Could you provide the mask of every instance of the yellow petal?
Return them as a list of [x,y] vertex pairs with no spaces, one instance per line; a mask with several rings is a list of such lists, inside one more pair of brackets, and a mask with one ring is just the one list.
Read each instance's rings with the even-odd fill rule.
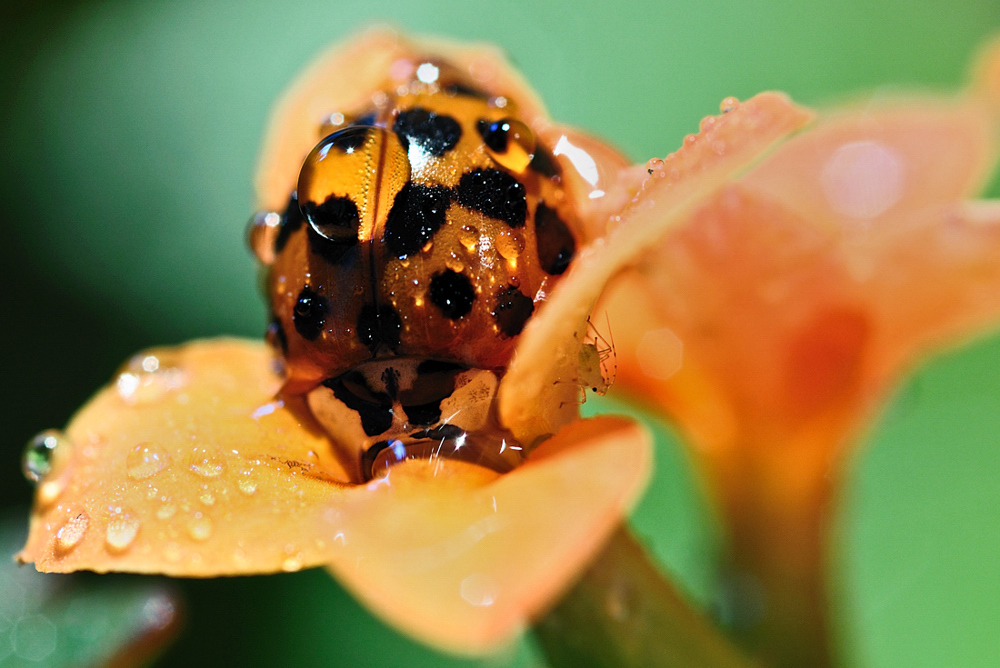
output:
[[650,466],[649,440],[641,426],[617,417],[573,423],[533,454],[525,465],[504,477],[472,465],[446,460],[404,462],[368,485],[352,485],[306,413],[273,400],[281,381],[271,370],[271,353],[260,343],[220,339],[151,351],[136,356],[113,385],[101,391],[72,421],[54,459],[54,468],[38,488],[27,545],[19,556],[44,571],[125,571],[197,577],[272,572],[328,564],[360,598],[395,624],[425,640],[459,652],[484,649],[510,638],[570,582],[618,523],[644,483]]
[[[531,443],[574,418],[576,411],[578,385],[574,368],[593,306],[609,280],[656,243],[668,230],[682,223],[700,204],[737,172],[747,167],[771,145],[808,122],[811,114],[795,106],[781,94],[765,93],[752,98],[733,111],[705,122],[701,134],[692,137],[645,181],[642,191],[622,215],[606,238],[583,249],[539,315],[528,323],[510,368],[499,389],[500,420],[524,443]],[[535,405],[522,400],[531,396],[539,405],[557,408],[540,412]]]

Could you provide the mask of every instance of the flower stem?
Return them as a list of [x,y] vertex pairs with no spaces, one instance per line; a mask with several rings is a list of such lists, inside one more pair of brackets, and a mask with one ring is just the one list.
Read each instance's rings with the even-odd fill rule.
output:
[[672,667],[699,668],[749,668],[756,665],[737,650],[719,629],[691,605],[648,555],[642,546],[627,529],[622,528],[613,537],[577,583],[552,611],[536,625],[535,632],[552,668]]

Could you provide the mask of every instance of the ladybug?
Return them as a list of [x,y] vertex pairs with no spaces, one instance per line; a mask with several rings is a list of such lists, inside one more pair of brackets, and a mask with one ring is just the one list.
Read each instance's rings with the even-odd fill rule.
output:
[[283,211],[260,211],[251,222],[250,244],[264,268],[265,291],[273,315],[267,338],[284,358],[286,394],[306,396],[310,410],[364,481],[394,460],[440,453],[443,444],[501,472],[519,463],[521,448],[494,420],[491,401],[524,327],[571,264],[578,246],[577,213],[565,191],[559,163],[518,115],[518,101],[481,90],[467,73],[436,57],[409,59],[408,75],[399,77],[399,65],[370,96],[371,104],[356,109],[331,109],[316,129],[319,140],[304,159],[294,188]]

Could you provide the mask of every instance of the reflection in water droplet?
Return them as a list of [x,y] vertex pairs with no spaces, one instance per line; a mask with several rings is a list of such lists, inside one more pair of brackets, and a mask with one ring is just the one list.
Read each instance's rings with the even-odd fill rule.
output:
[[202,541],[206,540],[211,536],[213,527],[211,519],[198,511],[188,525],[188,531],[190,536],[197,541]]
[[652,174],[663,169],[664,165],[664,160],[657,158],[653,158],[648,160],[646,164],[647,173]]
[[741,102],[735,97],[725,97],[720,104],[720,111],[723,113],[729,113],[739,108]]
[[22,472],[29,481],[36,483],[50,473],[53,459],[56,455],[57,449],[67,449],[70,441],[60,432],[56,430],[46,430],[35,436],[26,446],[22,458]]
[[114,518],[108,523],[105,536],[106,546],[110,551],[117,552],[122,552],[129,548],[135,539],[140,526],[139,521],[132,518],[123,516]]
[[156,517],[161,520],[165,520],[169,519],[175,515],[177,510],[175,505],[168,503],[164,503],[156,512]]
[[468,604],[478,607],[484,607],[493,605],[499,594],[499,586],[495,579],[488,575],[480,573],[475,573],[463,579],[460,585],[460,595]]
[[78,545],[85,536],[89,523],[89,516],[85,513],[81,513],[72,518],[57,531],[56,536],[56,549],[60,552],[66,552],[70,551]]
[[191,471],[203,477],[212,478],[218,477],[225,469],[225,463],[222,457],[206,448],[200,447],[195,447],[192,451],[189,461],[189,467]]
[[142,480],[151,477],[162,470],[167,466],[169,459],[167,452],[158,444],[151,442],[145,442],[135,446],[126,457],[126,470],[129,477],[135,480]]
[[505,168],[515,173],[521,173],[525,171],[533,159],[536,148],[536,140],[530,129],[522,122],[515,119],[503,119],[481,127],[480,131],[483,138],[487,153],[499,164]]

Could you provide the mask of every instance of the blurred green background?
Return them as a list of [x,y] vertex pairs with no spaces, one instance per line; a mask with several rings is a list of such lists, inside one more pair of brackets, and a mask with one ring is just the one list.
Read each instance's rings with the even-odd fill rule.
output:
[[[268,108],[289,79],[323,46],[375,21],[390,21],[410,30],[495,42],[504,47],[545,99],[554,117],[611,139],[637,161],[669,152],[727,95],[746,97],[762,89],[784,89],[800,102],[822,105],[861,89],[916,86],[951,90],[962,81],[970,56],[983,40],[1000,29],[1000,0],[782,2],[729,0],[713,3],[650,2],[478,3],[461,0],[385,0],[381,2],[167,1],[7,0],[0,9],[0,208],[3,218],[0,439],[0,507],[25,507],[31,493],[17,466],[23,442],[42,428],[61,425],[128,355],[141,348],[221,333],[260,336],[265,317],[241,235],[251,210],[251,173]],[[841,653],[849,666],[997,666],[1000,655],[1000,339],[991,338],[933,361],[902,388],[856,460],[839,516],[834,581]],[[528,641],[478,663],[448,659],[404,639],[368,615],[320,570],[292,575],[181,582],[188,601],[186,631],[158,665],[421,666],[537,666],[542,660]],[[656,480],[632,521],[701,605],[712,605],[718,538],[684,457],[661,428]]]

